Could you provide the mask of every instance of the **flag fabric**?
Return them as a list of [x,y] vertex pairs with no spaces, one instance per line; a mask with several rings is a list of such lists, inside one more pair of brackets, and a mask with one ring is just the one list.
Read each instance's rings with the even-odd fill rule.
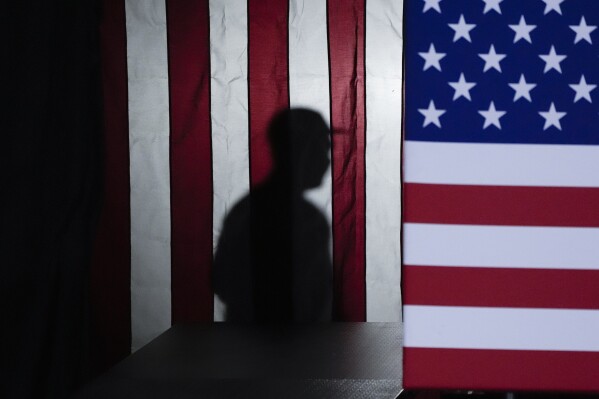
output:
[[406,93],[404,159],[404,259],[403,282],[405,340],[404,357],[404,386],[408,388],[464,388],[469,389],[599,391],[599,100],[598,3],[591,0],[536,0],[532,1],[488,0],[413,0],[406,3]]
[[362,321],[399,321],[401,317],[401,293],[400,289],[402,56],[403,3],[396,0],[351,0],[347,1],[295,0],[262,1],[258,0],[104,0],[102,33],[105,124],[105,199],[92,271],[92,282],[98,355],[108,364],[140,347],[176,323],[222,320],[225,311],[211,284],[213,259],[225,218],[238,201],[267,178],[272,166],[266,131],[271,120],[280,110],[302,107],[317,111],[331,128],[331,166],[320,187],[309,191],[307,198],[325,215],[330,227],[333,274],[333,313],[335,320]]

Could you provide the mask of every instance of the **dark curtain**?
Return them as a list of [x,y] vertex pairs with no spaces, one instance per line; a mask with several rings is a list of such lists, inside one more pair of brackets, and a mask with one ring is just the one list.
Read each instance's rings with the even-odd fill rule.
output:
[[18,1],[5,2],[2,12],[6,31],[2,61],[6,69],[2,86],[5,115],[2,119],[2,169],[4,175],[2,191],[1,252],[2,330],[9,333],[2,338],[0,398],[66,398],[88,377],[89,329],[89,261],[100,194],[99,188],[101,113],[100,104],[98,26],[99,9],[95,1]]

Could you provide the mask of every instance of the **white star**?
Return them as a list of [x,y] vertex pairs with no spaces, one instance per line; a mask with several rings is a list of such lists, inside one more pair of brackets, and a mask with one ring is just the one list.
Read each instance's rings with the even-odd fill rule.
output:
[[562,73],[560,65],[560,62],[564,60],[568,56],[564,55],[560,55],[556,54],[554,46],[552,45],[549,53],[544,55],[538,55],[546,64],[544,69],[544,73],[548,72],[549,70],[554,69],[560,73]]
[[545,15],[549,13],[550,11],[554,11],[561,15],[562,13],[560,5],[564,0],[542,0],[545,4],[545,8],[544,13]]
[[485,129],[491,125],[495,126],[501,130],[501,127],[499,119],[507,113],[504,111],[500,111],[496,110],[493,100],[491,102],[488,110],[482,110],[478,111],[485,119],[483,129]]
[[499,4],[504,0],[483,0],[485,3],[485,7],[483,11],[483,14],[485,14],[491,10],[493,10],[500,14],[501,14],[501,10]]
[[590,92],[598,86],[595,84],[587,84],[585,77],[582,74],[579,84],[570,84],[569,86],[576,92],[574,101],[575,103],[582,98],[586,99],[590,103],[592,103],[592,98],[591,100]]
[[589,43],[592,44],[592,39],[591,41],[590,33],[597,29],[597,26],[593,25],[587,25],[584,16],[582,16],[579,25],[572,25],[568,26],[577,34],[574,41],[575,44],[584,39]]
[[417,53],[425,60],[424,68],[423,66],[423,71],[427,70],[428,68],[433,67],[440,71],[441,71],[440,60],[446,56],[446,53],[437,53],[435,49],[434,44],[431,43],[428,52],[421,52]]
[[488,53],[484,53],[478,54],[485,62],[483,73],[492,68],[493,68],[500,72],[501,72],[501,68],[499,62],[507,56],[504,54],[497,54],[494,48],[494,45],[491,45]]
[[530,95],[530,91],[537,85],[533,83],[527,83],[523,74],[522,73],[520,79],[518,83],[509,83],[510,87],[515,90],[515,93],[513,101],[515,102],[520,98],[524,98],[531,102],[532,100]]
[[520,20],[518,25],[509,25],[510,28],[515,31],[514,44],[522,38],[530,43],[532,43],[530,35],[530,32],[536,28],[536,25],[527,25],[524,16],[521,16]]
[[546,112],[538,112],[545,120],[545,122],[543,130],[545,130],[552,126],[556,127],[557,129],[561,130],[560,119],[566,115],[566,112],[557,112],[555,108],[554,103],[552,102],[548,111]]
[[467,24],[464,18],[463,14],[461,14],[458,23],[452,24],[447,24],[455,31],[454,35],[453,42],[455,42],[461,38],[463,38],[469,42],[471,42],[470,34],[469,31],[473,29],[477,26],[474,24]]
[[423,13],[427,12],[429,9],[433,9],[440,13],[441,13],[440,4],[439,4],[441,0],[424,0],[425,4],[423,9]]
[[455,90],[453,98],[454,101],[462,96],[471,101],[471,97],[469,91],[477,84],[473,82],[468,82],[466,81],[463,73],[461,73],[458,82],[449,82],[449,85]]
[[436,109],[433,100],[431,100],[427,109],[417,109],[425,118],[423,125],[424,128],[431,123],[435,125],[441,129],[441,124],[439,118],[442,115],[447,111],[440,109]]

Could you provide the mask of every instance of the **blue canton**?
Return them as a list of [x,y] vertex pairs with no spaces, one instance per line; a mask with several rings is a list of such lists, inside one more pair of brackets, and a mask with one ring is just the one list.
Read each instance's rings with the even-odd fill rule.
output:
[[580,144],[599,144],[599,25],[599,0],[406,0],[405,68],[406,102],[405,109],[406,139],[420,141],[497,143]]

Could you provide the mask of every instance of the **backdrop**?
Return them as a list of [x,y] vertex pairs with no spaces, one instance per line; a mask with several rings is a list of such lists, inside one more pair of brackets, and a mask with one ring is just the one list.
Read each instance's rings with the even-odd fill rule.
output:
[[[105,200],[92,272],[97,357],[107,365],[142,346],[175,323],[253,317],[297,320],[303,309],[326,308],[326,318],[339,321],[398,321],[402,319],[401,244],[403,238],[405,342],[404,384],[409,388],[598,390],[599,350],[599,254],[597,92],[599,68],[596,47],[599,16],[595,0],[540,0],[521,2],[494,0],[406,0],[391,0],[301,0],[261,1],[105,0],[102,27],[103,71],[106,144]],[[248,250],[268,266],[257,271],[243,263]],[[316,307],[297,287],[310,287],[322,294]],[[276,266],[283,259],[311,266],[299,271]],[[290,142],[277,148],[272,132],[288,132]],[[301,165],[299,174],[279,172],[284,164]],[[280,151],[293,141],[304,155]],[[249,301],[251,289],[259,293],[260,311]],[[405,184],[402,227],[402,176]],[[300,180],[302,189],[290,189]]]
[[167,0],[105,0],[102,27],[103,77],[106,142],[105,201],[92,271],[97,355],[108,364],[147,343],[174,323],[225,319],[228,305],[215,293],[213,260],[225,222],[240,201],[256,192],[268,179],[274,164],[268,137],[270,123],[281,110],[301,107],[317,112],[332,133],[326,157],[331,160],[319,185],[313,185],[303,196],[324,219],[325,255],[332,266],[332,312],[329,319],[359,321],[397,321],[401,320],[400,255],[401,208],[402,2],[395,0],[328,1],[294,0],[289,1],[229,0],[197,1]]

